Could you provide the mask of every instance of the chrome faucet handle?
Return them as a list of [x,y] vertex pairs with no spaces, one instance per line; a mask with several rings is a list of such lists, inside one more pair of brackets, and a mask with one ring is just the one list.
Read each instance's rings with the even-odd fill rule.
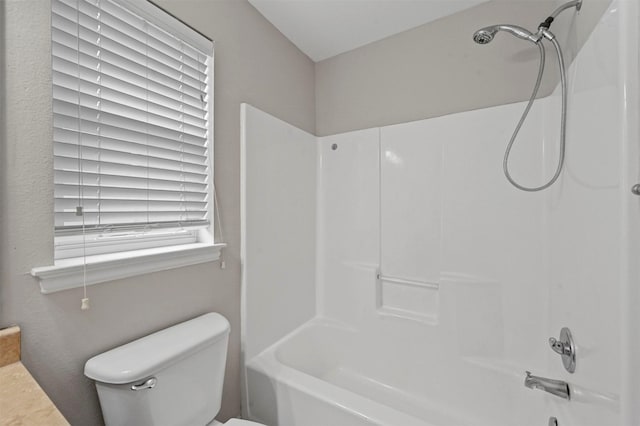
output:
[[549,344],[552,350],[560,355],[561,355],[563,364],[566,370],[571,373],[575,373],[576,361],[576,350],[572,336],[570,331],[567,327],[563,327],[561,330],[559,339],[549,338]]
[[557,353],[561,355],[570,354],[571,352],[571,348],[567,346],[564,342],[559,341],[552,337],[549,340],[550,347]]

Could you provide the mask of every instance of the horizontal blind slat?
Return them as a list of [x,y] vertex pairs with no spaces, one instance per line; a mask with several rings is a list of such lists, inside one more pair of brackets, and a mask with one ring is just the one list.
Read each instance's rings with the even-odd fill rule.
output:
[[[181,163],[191,164],[195,166],[208,167],[206,153],[181,151],[179,146],[175,148],[171,147],[158,146],[155,141],[145,142],[128,141],[121,138],[113,138],[105,136],[104,131],[100,134],[86,133],[62,128],[54,127],[54,148],[59,144],[64,144],[73,145],[77,148],[78,146],[116,151],[133,155],[147,156],[159,160],[178,161],[179,158]],[[184,148],[190,148],[190,145]]]
[[209,220],[205,219],[203,220],[179,221],[159,221],[152,224],[138,223],[121,223],[115,226],[98,224],[85,226],[81,225],[55,226],[56,234],[64,236],[73,235],[78,233],[78,231],[82,231],[88,234],[101,234],[108,237],[111,234],[117,234],[123,232],[145,230],[153,231],[162,230],[183,230],[196,229],[206,227],[210,224]]
[[143,212],[126,212],[122,213],[112,212],[101,214],[90,212],[80,216],[76,216],[75,213],[59,213],[55,215],[55,227],[81,226],[84,220],[85,226],[98,225],[104,226],[107,224],[110,226],[164,222],[185,223],[189,221],[201,221],[205,220],[205,215],[199,212],[153,212],[149,213]]
[[[83,212],[114,212],[131,211],[135,212],[146,211],[158,212],[177,211],[201,212],[206,213],[206,202],[165,201],[163,200],[140,200],[118,199],[101,199],[90,200],[92,199],[82,199]],[[75,213],[78,204],[77,200],[69,199],[55,199],[55,212]]]
[[62,157],[74,158],[77,162],[80,159],[86,159],[94,161],[102,161],[114,163],[123,163],[136,166],[175,171],[183,171],[201,174],[206,176],[208,167],[204,164],[200,164],[172,159],[161,158],[140,154],[134,154],[127,151],[115,150],[108,149],[103,146],[97,147],[60,142],[54,139],[54,155]]
[[[171,201],[183,199],[187,201],[203,201],[208,200],[208,194],[205,192],[198,192],[182,190],[158,189],[136,188],[127,188],[115,186],[97,185],[93,185],[85,184],[82,189],[82,198],[91,199],[99,199],[103,197],[111,198],[132,199],[150,197],[154,199]],[[56,198],[72,198],[78,200],[80,197],[78,185],[61,183],[55,182]]]
[[54,170],[69,171],[84,173],[104,174],[138,178],[144,178],[166,180],[170,180],[178,182],[187,182],[206,183],[208,178],[206,174],[165,169],[111,162],[100,160],[90,160],[86,158],[68,157],[58,155],[54,155]]
[[73,184],[81,183],[82,186],[95,185],[119,186],[125,188],[172,190],[177,191],[185,190],[186,191],[196,192],[200,191],[205,192],[207,187],[206,183],[168,179],[154,178],[145,178],[112,174],[85,171],[81,173],[79,171],[54,169],[54,183]]

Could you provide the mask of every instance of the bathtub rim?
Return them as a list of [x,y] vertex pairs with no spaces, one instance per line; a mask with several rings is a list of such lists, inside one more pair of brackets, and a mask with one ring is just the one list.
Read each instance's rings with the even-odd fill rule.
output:
[[[373,425],[383,426],[397,424],[405,426],[438,426],[440,425],[419,418],[350,390],[346,389],[283,363],[278,356],[279,349],[290,341],[311,328],[326,327],[354,333],[359,332],[356,328],[336,320],[323,317],[316,317],[292,331],[251,359],[243,365],[243,373],[245,378],[247,403],[243,408],[243,417],[258,422],[265,422],[262,418],[252,415],[249,403],[249,387],[247,369],[251,369],[267,376],[271,380],[314,398],[349,414],[369,421]],[[455,416],[465,424],[470,424],[465,416]]]

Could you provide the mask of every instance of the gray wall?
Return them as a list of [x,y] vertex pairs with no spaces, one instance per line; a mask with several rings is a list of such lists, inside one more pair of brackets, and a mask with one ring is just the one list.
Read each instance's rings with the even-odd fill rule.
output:
[[84,362],[93,355],[130,340],[208,311],[218,311],[230,320],[232,329],[222,412],[219,417],[223,419],[240,414],[239,360],[240,346],[240,305],[239,214],[240,192],[240,102],[248,102],[310,132],[315,128],[314,65],[244,0],[191,1],[161,0],[159,4],[216,41],[215,148],[215,177],[222,206],[222,219],[229,248],[225,250],[227,269],[221,271],[216,263],[208,263],[89,287],[90,311],[80,311],[81,288],[48,295],[40,295],[38,283],[28,274],[32,267],[50,265],[53,261],[53,190],[50,46],[50,3],[46,0],[0,0],[0,39],[3,68],[0,86],[2,131],[0,138],[0,242],[0,327],[19,323],[23,333],[23,362],[73,425],[94,425],[102,422],[94,385],[82,375]]
[[[484,26],[506,23],[519,25],[533,30],[563,1],[549,0],[494,0],[456,14],[325,60],[316,64],[316,134],[322,136],[353,130],[423,119],[452,113],[521,101],[529,98],[538,70],[538,50],[534,45],[505,34],[499,34],[490,45],[480,46],[472,42],[472,33]],[[570,60],[577,52],[609,4],[611,0],[586,0],[578,18],[573,19],[574,9],[563,12],[550,29],[557,35]],[[557,67],[553,47],[547,42],[548,70],[540,96],[549,95],[557,81]]]

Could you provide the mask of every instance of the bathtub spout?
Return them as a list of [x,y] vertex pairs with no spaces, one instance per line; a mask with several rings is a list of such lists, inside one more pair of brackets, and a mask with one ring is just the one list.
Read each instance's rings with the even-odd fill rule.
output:
[[523,384],[528,388],[542,390],[565,399],[570,400],[570,391],[568,383],[560,380],[555,380],[532,375],[529,371],[525,371],[527,375]]

